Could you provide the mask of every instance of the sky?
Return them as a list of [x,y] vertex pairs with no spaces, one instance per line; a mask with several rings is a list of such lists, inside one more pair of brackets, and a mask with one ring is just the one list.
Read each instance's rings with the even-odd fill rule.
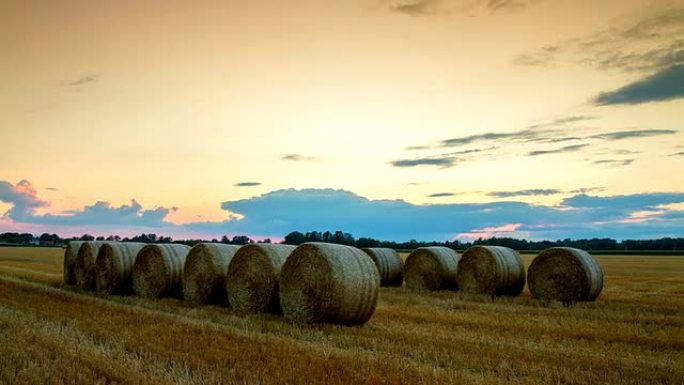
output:
[[684,234],[684,1],[604,0],[488,0],[208,1],[1,0],[0,5],[0,231],[49,232],[65,236],[154,233],[183,238],[242,234],[279,239],[291,231],[336,230],[391,240],[447,240],[497,236],[537,239],[604,237],[642,239]]

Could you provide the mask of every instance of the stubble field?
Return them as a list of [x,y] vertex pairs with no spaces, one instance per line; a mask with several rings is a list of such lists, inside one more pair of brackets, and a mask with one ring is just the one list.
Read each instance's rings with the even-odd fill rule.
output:
[[[482,298],[451,292],[416,294],[404,288],[382,288],[376,312],[364,327],[319,326],[307,327],[294,325],[277,316],[266,315],[238,317],[228,308],[214,306],[190,307],[178,299],[153,300],[92,294],[62,287],[62,248],[0,248],[0,384],[323,384],[568,384],[684,384],[684,256],[596,256],[606,275],[604,289],[597,302],[578,304],[568,308],[557,305],[544,306],[531,298],[527,288],[519,298]],[[523,256],[527,266],[534,256]]]

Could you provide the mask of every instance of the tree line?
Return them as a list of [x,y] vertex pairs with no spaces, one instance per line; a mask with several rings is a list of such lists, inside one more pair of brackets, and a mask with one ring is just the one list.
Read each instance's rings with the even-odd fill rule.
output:
[[[548,240],[538,241],[510,238],[482,238],[469,242],[465,242],[457,240],[449,241],[433,241],[429,242],[413,240],[402,242],[380,240],[367,237],[355,238],[352,234],[341,231],[316,231],[304,232],[294,231],[284,236],[283,243],[297,245],[307,242],[323,242],[354,246],[359,248],[372,247],[385,247],[397,249],[414,249],[419,247],[436,246],[444,246],[459,250],[463,250],[475,245],[503,246],[522,251],[542,250],[551,247],[572,247],[587,250],[602,251],[684,251],[684,238],[665,238],[645,240],[625,240],[619,241],[609,238]],[[219,239],[197,239],[175,240],[168,236],[163,236],[152,233],[129,237],[121,237],[117,235],[101,236],[94,236],[86,233],[79,237],[63,238],[55,234],[46,233],[36,236],[29,233],[8,232],[0,234],[0,244],[27,245],[60,246],[72,240],[93,241],[111,241],[153,243],[182,243],[190,246],[202,242],[207,242],[240,245],[255,243],[255,240],[246,235],[223,236]],[[261,243],[271,243],[271,239],[263,239]]]

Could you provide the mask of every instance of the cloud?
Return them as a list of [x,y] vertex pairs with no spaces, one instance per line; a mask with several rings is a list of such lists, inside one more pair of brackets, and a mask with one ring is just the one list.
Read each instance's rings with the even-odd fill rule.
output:
[[394,167],[405,168],[409,167],[424,166],[441,166],[441,168],[447,168],[452,167],[456,164],[457,159],[453,157],[432,157],[430,158],[423,158],[411,159],[399,160],[391,161],[390,164]]
[[431,14],[437,12],[438,8],[437,6],[440,4],[440,0],[415,0],[413,1],[402,1],[393,3],[389,5],[390,10],[401,13],[413,16],[418,15],[422,15]]
[[13,205],[8,211],[3,214],[3,217],[15,220],[24,220],[33,216],[37,208],[46,207],[50,204],[38,198],[36,190],[28,180],[22,180],[15,185],[5,181],[0,181],[0,201]]
[[667,156],[671,157],[680,156],[684,156],[684,152],[678,152],[676,153],[670,154]]
[[32,208],[48,205],[33,194],[27,181],[16,186],[0,182],[0,193],[3,201],[13,205],[9,212],[25,214],[2,217],[2,227],[34,231],[108,234],[113,233],[128,234],[132,232],[153,231],[159,234],[186,234],[207,238],[228,234],[242,234],[281,237],[292,231],[341,230],[357,235],[392,240],[440,240],[453,239],[456,235],[481,233],[518,235],[535,239],[548,239],[589,237],[646,238],[681,235],[684,231],[684,212],[678,208],[684,207],[684,193],[656,193],[601,197],[582,194],[566,198],[557,206],[534,205],[522,202],[506,201],[485,203],[433,204],[418,205],[401,200],[371,200],[348,191],[328,189],[296,189],[278,190],[247,199],[223,202],[220,207],[226,211],[227,220],[215,222],[199,222],[176,225],[165,220],[171,209],[160,207],[145,210],[136,200],[118,207],[104,201],[62,214],[36,215]]
[[241,183],[237,183],[233,186],[240,187],[250,187],[262,185],[261,184],[260,182],[239,182]]
[[[684,193],[660,193],[605,197],[578,195],[564,199],[560,206],[546,206],[510,201],[482,203],[436,204],[417,205],[401,200],[370,200],[348,191],[328,189],[289,189],[275,191],[248,199],[224,202],[222,208],[232,213],[238,213],[244,216],[242,220],[231,220],[220,223],[199,223],[186,225],[195,231],[253,233],[281,236],[293,230],[308,231],[316,229],[339,229],[354,234],[394,240],[417,239],[449,239],[458,234],[513,224],[520,224],[516,231],[524,232],[534,239],[546,239],[609,236],[622,239],[627,233],[629,237],[673,236],[684,232],[684,216],[676,216],[672,210],[663,209],[663,205],[684,203]],[[645,222],[637,224],[627,224],[620,222],[631,217],[633,212],[665,210],[665,214],[652,216]]]
[[643,129],[639,130],[630,130],[611,132],[596,135],[589,137],[592,138],[607,140],[619,140],[631,138],[640,138],[656,136],[669,135],[674,134],[678,131],[673,130],[663,129]]
[[60,190],[54,187],[46,187],[46,190],[53,191],[58,191]]
[[652,102],[672,100],[684,97],[684,65],[675,65],[627,85],[614,91],[606,92],[599,94],[593,102],[597,105],[638,104]]
[[528,156],[535,156],[551,154],[563,153],[579,151],[581,149],[589,145],[587,144],[580,144],[576,145],[572,145],[559,148],[551,150],[540,150],[528,152]]
[[510,12],[518,11],[523,10],[528,7],[534,3],[539,2],[537,1],[512,0],[487,0],[486,7],[493,12],[505,11]]
[[620,159],[614,160],[611,159],[607,160],[597,160],[592,163],[596,164],[600,164],[614,166],[626,166],[631,164],[636,160],[634,159]]
[[395,12],[411,16],[424,16],[433,15],[470,12],[474,10],[480,10],[487,11],[492,14],[502,12],[514,12],[523,10],[534,4],[543,0],[446,0],[396,0],[394,1],[381,1],[380,3],[386,5],[389,10]]
[[453,196],[456,194],[447,192],[443,192],[441,193],[434,193],[427,196],[433,198],[438,197],[448,197]]
[[299,154],[287,154],[282,157],[283,160],[296,161],[316,161],[319,159],[311,156],[307,156]]
[[460,233],[456,235],[456,238],[463,240],[475,240],[481,238],[483,239],[495,237],[529,238],[529,232],[522,232],[518,231],[522,226],[522,224],[507,224],[496,227],[486,227],[482,229],[475,229],[468,232]]
[[498,198],[504,198],[520,196],[539,196],[554,195],[563,193],[563,191],[556,189],[526,189],[528,190],[508,191],[502,191],[490,192],[486,195]]
[[74,81],[68,83],[69,86],[81,86],[98,81],[100,76],[99,74],[92,74],[90,75],[84,76]]

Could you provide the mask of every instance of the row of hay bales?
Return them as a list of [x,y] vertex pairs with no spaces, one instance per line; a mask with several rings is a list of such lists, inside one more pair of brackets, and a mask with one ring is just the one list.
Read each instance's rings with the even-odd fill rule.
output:
[[[192,304],[228,304],[239,314],[259,312],[282,313],[286,318],[305,323],[363,324],[371,317],[376,306],[379,286],[401,286],[405,280],[407,287],[414,291],[461,290],[467,293],[495,295],[519,295],[524,288],[526,277],[523,263],[518,253],[508,247],[474,246],[461,255],[447,247],[428,247],[415,249],[404,263],[395,250],[383,248],[358,249],[353,247],[322,243],[307,243],[297,247],[278,244],[250,244],[241,247],[214,243],[200,243],[191,248],[180,244],[154,244],[106,242],[71,242],[67,247],[64,260],[64,283],[109,294],[127,295],[133,293],[142,297],[180,296]],[[569,302],[595,299],[601,291],[603,275],[596,261],[585,251],[567,248],[551,248],[535,257],[527,275],[528,285],[533,297]]]
[[65,251],[64,264],[64,280],[66,285],[76,285],[84,290],[121,295],[133,294],[143,297],[182,297],[190,303],[196,305],[208,303],[229,305],[239,314],[262,312],[282,314],[287,318],[302,323],[334,323],[350,325],[361,325],[368,321],[375,309],[381,280],[377,268],[365,252],[353,247],[321,243],[310,243],[296,246],[277,244],[250,244],[241,247],[214,243],[200,243],[191,248],[180,244],[154,244],[103,242],[71,242]]
[[495,246],[473,246],[460,255],[452,249],[444,247],[428,247],[416,249],[408,256],[403,270],[408,288],[418,291],[447,290],[459,290],[471,294],[483,294],[495,296],[516,296],[521,293],[527,280],[528,287],[533,297],[546,301],[555,300],[567,303],[578,301],[594,301],[603,289],[603,273],[597,261],[586,251],[564,247],[547,248],[533,259],[526,276],[524,264],[519,254],[513,249]]

